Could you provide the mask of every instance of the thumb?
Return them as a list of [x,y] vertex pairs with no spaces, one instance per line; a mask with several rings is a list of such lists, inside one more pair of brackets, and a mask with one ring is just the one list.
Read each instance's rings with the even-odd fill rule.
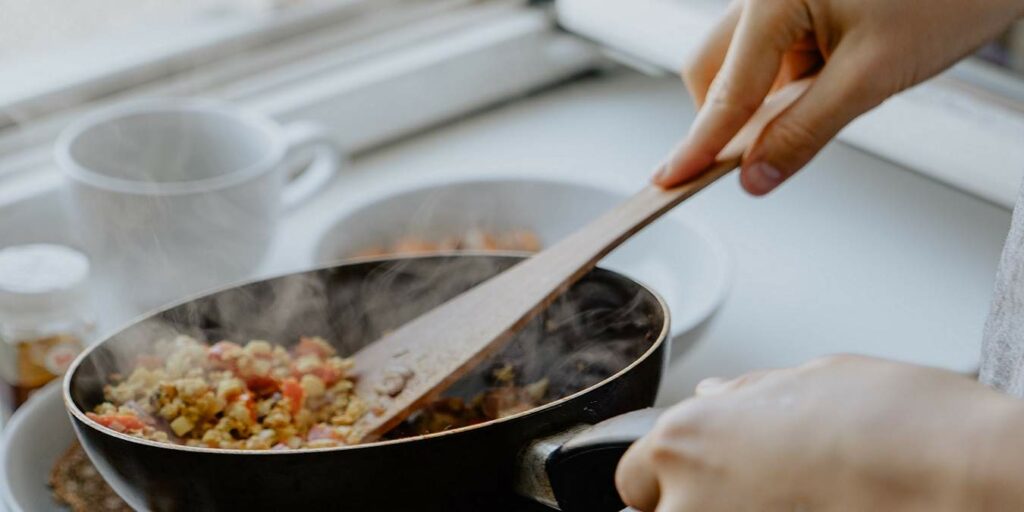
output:
[[873,58],[873,53],[857,47],[840,45],[823,68],[818,77],[805,94],[767,126],[745,156],[740,178],[742,186],[753,195],[767,194],[807,164],[840,130],[860,115],[876,106],[889,95],[877,69],[882,60]]

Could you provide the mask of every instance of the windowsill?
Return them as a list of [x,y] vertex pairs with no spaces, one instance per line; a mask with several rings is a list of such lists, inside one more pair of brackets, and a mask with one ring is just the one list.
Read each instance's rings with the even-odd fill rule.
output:
[[[132,84],[144,83],[177,71],[200,65],[246,48],[253,47],[320,25],[355,16],[367,4],[367,0],[340,0],[332,4],[297,7],[290,10],[252,13],[230,12],[193,17],[187,20],[98,38],[87,43],[4,63],[5,77],[0,83],[0,111],[9,117],[8,122],[20,122],[27,116],[35,117],[43,113],[59,109],[88,97],[101,97],[111,91],[123,89]],[[0,116],[0,129],[5,124]]]

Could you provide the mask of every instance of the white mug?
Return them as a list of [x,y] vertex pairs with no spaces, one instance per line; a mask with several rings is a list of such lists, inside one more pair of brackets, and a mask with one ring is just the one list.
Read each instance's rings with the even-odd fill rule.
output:
[[[95,262],[97,277],[116,286],[117,298],[138,310],[147,309],[250,276],[260,265],[270,244],[281,209],[294,207],[322,188],[334,176],[341,160],[324,128],[303,122],[283,126],[255,112],[217,102],[187,99],[149,100],[118,106],[85,117],[64,129],[55,146],[56,160],[65,177],[68,206],[78,235]],[[313,150],[313,162],[295,177],[289,176],[299,152]]]

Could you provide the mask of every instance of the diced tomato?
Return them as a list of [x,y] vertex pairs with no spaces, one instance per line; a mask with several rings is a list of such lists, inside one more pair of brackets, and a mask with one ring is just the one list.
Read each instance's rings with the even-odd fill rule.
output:
[[233,369],[234,363],[226,359],[225,354],[241,350],[241,346],[235,343],[228,341],[220,341],[211,346],[208,350],[208,359],[216,365],[222,368],[226,368]]
[[341,379],[342,375],[341,371],[333,367],[326,364],[321,364],[316,366],[311,370],[304,372],[298,370],[294,361],[290,366],[291,374],[296,378],[300,378],[307,373],[318,377],[329,387]]
[[283,397],[289,400],[290,410],[291,414],[297,414],[301,408],[304,398],[304,390],[296,379],[292,378],[287,378],[282,382],[281,389]]
[[103,426],[119,432],[123,432],[127,430],[141,430],[146,426],[144,422],[136,416],[128,414],[111,414],[99,415],[91,412],[86,414],[89,418]]
[[301,337],[299,343],[294,347],[293,351],[296,356],[313,355],[323,358],[333,355],[333,350],[322,341],[320,340],[308,337]]
[[238,397],[244,392],[244,388],[234,388],[224,393],[223,398],[228,401],[234,401]]
[[318,377],[328,386],[330,386],[338,381],[341,377],[341,372],[337,369],[331,366],[325,365],[320,365],[309,373]]
[[267,376],[250,376],[245,379],[245,382],[248,389],[256,395],[263,397],[268,396],[278,391],[279,387],[279,382],[274,378]]

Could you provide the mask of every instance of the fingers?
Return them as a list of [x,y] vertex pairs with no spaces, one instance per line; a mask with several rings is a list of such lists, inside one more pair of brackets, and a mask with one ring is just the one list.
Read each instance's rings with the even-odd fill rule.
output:
[[810,21],[805,10],[799,0],[778,0],[769,2],[758,2],[743,9],[721,70],[714,79],[707,94],[707,99],[692,126],[686,141],[676,150],[654,181],[664,187],[674,186],[693,178],[713,163],[718,154],[763,102],[778,74],[784,53],[810,30]]
[[816,49],[806,50],[793,49],[786,53],[783,58],[780,70],[772,87],[773,92],[787,84],[799,79],[813,74],[820,68],[823,63],[821,55]]
[[660,499],[660,489],[655,471],[649,457],[650,449],[648,445],[653,442],[651,436],[645,436],[631,446],[619,463],[615,474],[616,486],[622,499],[628,506],[644,512],[654,510]]
[[696,504],[688,492],[681,492],[678,491],[665,493],[654,512],[678,512],[701,511],[708,509],[697,502]]
[[879,81],[870,79],[875,60],[867,50],[853,46],[845,46],[841,44],[819,74],[815,82],[802,97],[768,125],[745,157],[740,180],[743,187],[753,195],[763,195],[773,190],[805,165],[846,125],[858,116],[877,105],[888,95],[873,85]]
[[802,364],[799,368],[805,370],[815,370],[821,368],[829,368],[854,363],[862,364],[869,362],[881,362],[881,360],[866,356],[861,355],[840,353],[818,357]]
[[684,83],[696,106],[703,106],[709,88],[713,80],[720,70],[733,37],[735,29],[739,20],[743,4],[742,0],[734,0],[730,5],[726,14],[709,33],[690,61],[684,68],[681,74]]

